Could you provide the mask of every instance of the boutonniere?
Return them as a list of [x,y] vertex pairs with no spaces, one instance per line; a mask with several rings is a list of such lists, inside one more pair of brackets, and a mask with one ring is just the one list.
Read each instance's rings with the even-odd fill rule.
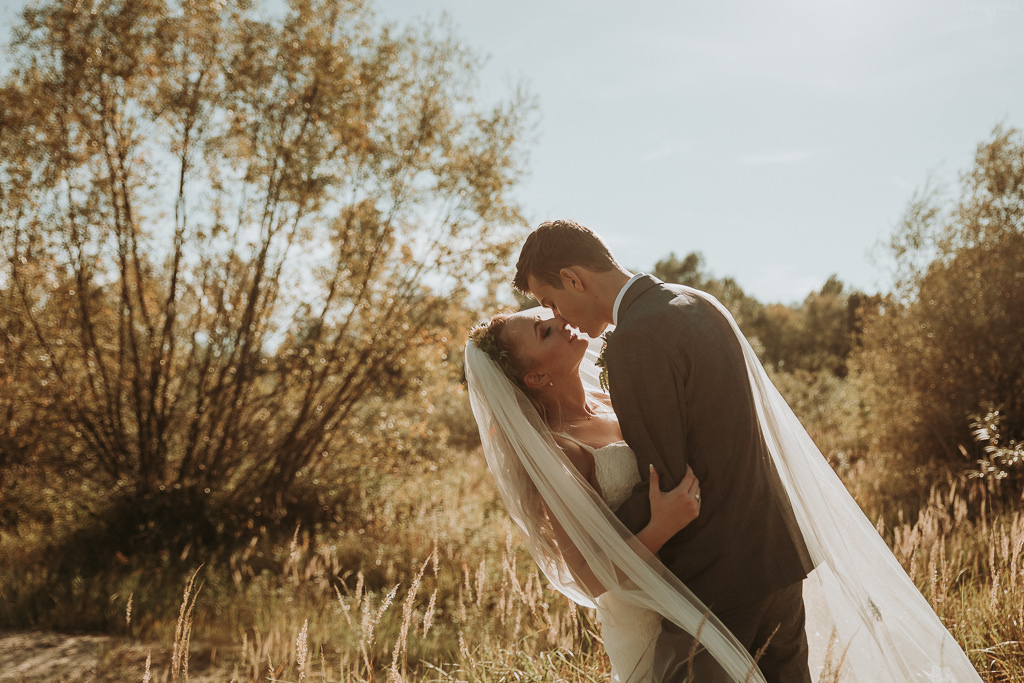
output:
[[609,337],[609,333],[605,332],[601,337],[603,343],[599,354],[594,364],[600,369],[598,380],[603,391],[609,392],[609,387],[607,365],[605,354]]

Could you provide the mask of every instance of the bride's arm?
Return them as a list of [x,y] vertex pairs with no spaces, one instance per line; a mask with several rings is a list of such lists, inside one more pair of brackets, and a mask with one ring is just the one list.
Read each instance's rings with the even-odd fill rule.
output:
[[[649,496],[652,514],[649,523],[633,537],[633,542],[638,542],[652,554],[656,554],[668,540],[695,519],[699,513],[699,483],[689,466],[682,481],[674,488],[666,492],[660,490],[660,478],[652,467],[649,485]],[[550,515],[553,528],[558,538],[563,558],[575,578],[595,597],[605,592],[605,587],[598,579],[554,515]],[[557,440],[570,461],[587,481],[598,491],[593,461],[577,444],[561,439]]]
[[651,511],[651,520],[635,536],[652,554],[656,554],[669,539],[684,528],[698,516],[700,507],[699,492],[699,483],[691,468],[687,466],[685,475],[676,487],[666,492],[660,490],[660,477],[652,465],[650,469],[649,496]]
[[[650,466],[650,473],[648,497],[650,505],[651,517],[647,524],[635,534],[635,538],[652,554],[656,554],[668,540],[698,517],[700,507],[699,494],[699,482],[691,468],[687,465],[683,478],[675,488],[663,492],[660,488],[660,478],[654,467]],[[602,493],[597,480],[593,456],[587,452],[576,443],[555,435],[555,439],[577,471],[583,476],[600,496]]]

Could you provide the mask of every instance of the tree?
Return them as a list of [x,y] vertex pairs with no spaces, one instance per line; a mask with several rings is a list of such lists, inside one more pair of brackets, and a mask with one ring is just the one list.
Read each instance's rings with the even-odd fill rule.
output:
[[1019,131],[997,127],[989,140],[978,146],[973,169],[962,177],[960,198],[948,202],[940,190],[929,186],[914,198],[889,245],[895,267],[895,289],[863,329],[863,350],[857,358],[867,390],[873,392],[872,409],[876,430],[890,449],[916,458],[966,464],[959,447],[971,445],[970,416],[998,408],[1005,419],[1001,426],[1008,438],[1020,438],[1024,429],[1024,345],[1020,344],[1024,321],[1024,138]]
[[403,372],[407,354],[444,345],[446,310],[501,275],[523,221],[509,194],[523,171],[522,138],[532,107],[521,92],[487,109],[474,100],[476,59],[444,28],[379,28],[361,2],[292,0],[282,20],[261,19],[247,1],[56,0],[25,10],[12,43],[13,66],[0,91],[0,297],[4,303],[0,328],[0,412],[9,419],[0,440],[0,464],[40,457],[63,463],[98,485],[139,499],[176,491],[224,505],[279,506],[300,476],[342,456],[368,398],[408,390],[416,380]]
[[799,306],[770,305],[766,307],[757,332],[765,350],[762,359],[765,364],[776,370],[794,372],[799,370],[815,373],[824,371],[843,379],[848,373],[848,359],[859,339],[863,314],[877,304],[878,296],[870,296],[858,291],[847,292],[844,284],[833,274],[819,291],[810,293]]

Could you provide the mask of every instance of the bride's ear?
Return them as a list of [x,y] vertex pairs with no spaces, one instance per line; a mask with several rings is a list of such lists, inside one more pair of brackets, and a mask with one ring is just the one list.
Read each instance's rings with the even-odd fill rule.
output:
[[524,375],[523,380],[525,386],[530,389],[536,389],[548,385],[550,382],[550,378],[547,373],[535,371],[531,371]]
[[574,267],[564,267],[559,270],[559,275],[563,282],[563,287],[568,287],[577,292],[582,292],[585,288],[583,281],[580,276],[579,269]]

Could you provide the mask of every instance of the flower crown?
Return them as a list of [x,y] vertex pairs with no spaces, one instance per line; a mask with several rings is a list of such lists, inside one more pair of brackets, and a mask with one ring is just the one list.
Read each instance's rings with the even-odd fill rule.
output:
[[471,329],[468,336],[475,346],[488,355],[511,381],[518,386],[522,387],[522,380],[512,362],[510,352],[501,346],[496,334],[494,320],[479,324]]

